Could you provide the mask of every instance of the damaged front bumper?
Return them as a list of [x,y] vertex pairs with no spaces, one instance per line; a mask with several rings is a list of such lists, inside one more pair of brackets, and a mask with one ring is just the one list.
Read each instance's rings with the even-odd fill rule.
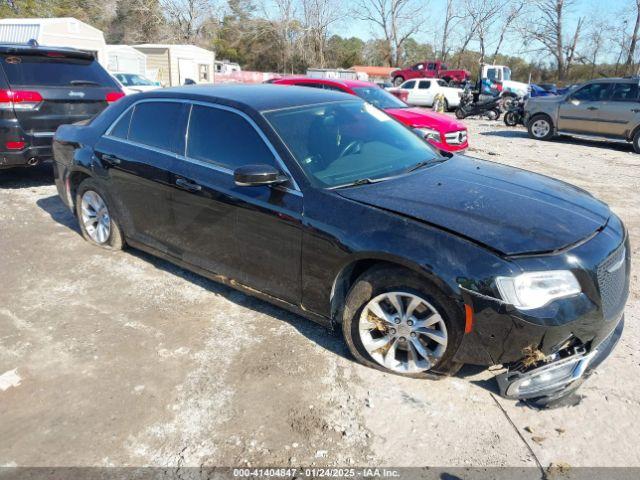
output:
[[611,333],[600,343],[588,351],[583,347],[574,347],[566,356],[559,353],[543,364],[534,368],[510,370],[510,369],[496,377],[502,396],[513,399],[528,400],[539,406],[546,406],[565,397],[577,389],[597,366],[601,364],[609,355],[618,343],[624,327],[624,318],[623,316]]

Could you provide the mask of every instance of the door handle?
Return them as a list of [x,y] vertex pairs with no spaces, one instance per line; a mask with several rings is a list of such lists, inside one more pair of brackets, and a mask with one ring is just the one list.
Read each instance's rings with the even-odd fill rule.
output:
[[586,108],[588,109],[586,110],[595,111],[593,110],[598,110],[598,107],[591,106]]
[[178,178],[175,182],[177,186],[178,186],[186,190],[194,192],[199,191],[203,188],[199,185],[183,178]]
[[119,165],[122,161],[119,157],[109,154],[103,154],[101,157],[102,160],[108,164],[115,165]]

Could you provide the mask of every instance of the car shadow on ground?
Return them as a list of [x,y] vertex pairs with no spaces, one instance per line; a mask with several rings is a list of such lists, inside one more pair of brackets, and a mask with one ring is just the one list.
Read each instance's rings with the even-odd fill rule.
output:
[[0,189],[16,189],[45,186],[54,184],[53,167],[49,161],[34,167],[24,167],[0,170]]
[[[184,279],[206,290],[238,305],[286,322],[292,326],[303,335],[326,350],[355,362],[348,351],[339,330],[332,331],[316,323],[301,316],[239,291],[182,268],[170,262],[133,248],[127,247],[123,255],[129,254],[151,264],[156,268]],[[52,196],[40,199],[36,203],[38,207],[48,213],[53,220],[81,235],[80,229],[76,219],[58,196]]]
[[[564,135],[560,135],[547,142],[551,143],[555,143],[571,145],[578,145],[591,147],[608,150],[613,150],[621,152],[633,152],[633,147],[631,143],[613,142],[602,140],[592,140],[584,138],[574,137]],[[480,135],[492,137],[513,138],[530,138],[526,130],[518,129],[501,129],[503,130],[498,130],[479,132]]]

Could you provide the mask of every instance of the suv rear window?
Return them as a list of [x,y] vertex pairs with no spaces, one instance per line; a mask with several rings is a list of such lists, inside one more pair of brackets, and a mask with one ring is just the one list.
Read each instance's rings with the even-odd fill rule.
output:
[[116,87],[115,82],[105,70],[94,60],[66,57],[51,57],[44,55],[15,55],[3,54],[1,58],[1,64],[10,85],[33,86],[73,86],[80,87],[103,86]]

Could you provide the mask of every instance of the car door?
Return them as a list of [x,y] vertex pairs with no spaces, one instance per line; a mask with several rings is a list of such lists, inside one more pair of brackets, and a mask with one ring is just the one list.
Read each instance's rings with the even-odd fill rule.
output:
[[168,200],[172,189],[169,172],[175,160],[176,153],[182,149],[179,135],[180,125],[185,119],[184,104],[175,102],[160,100],[138,102],[125,112],[96,144],[94,149],[97,161],[104,170],[111,193],[127,236],[166,253],[170,234],[168,212]]
[[210,271],[233,279],[247,286],[294,304],[300,302],[300,263],[302,232],[302,195],[294,186],[236,186],[232,173],[237,167],[250,164],[271,164],[281,170],[285,170],[271,146],[253,121],[243,113],[225,106],[195,103],[191,106],[187,129],[185,155],[178,159],[172,172],[174,187],[171,204],[171,219],[176,238],[182,240],[175,247],[181,250],[180,255],[183,260]]
[[416,92],[416,104],[424,106],[432,106],[434,98],[433,80],[420,80],[417,85]]
[[407,93],[407,103],[411,104],[415,104],[414,102],[416,99],[416,90],[414,87],[416,86],[416,82],[415,80],[411,80],[403,83],[400,87],[401,89],[406,91]]
[[603,82],[597,82],[588,84],[577,90],[560,103],[558,115],[558,130],[568,132],[601,135],[605,129],[601,114],[601,110],[609,98],[611,83]]
[[638,80],[633,81],[621,81],[614,83],[610,97],[608,101],[604,102],[599,112],[602,124],[603,134],[621,138],[628,138],[634,127],[640,124],[640,106],[639,89]]
[[413,66],[408,73],[408,77],[411,78],[416,78],[424,76],[425,72],[426,65],[423,63],[418,63]]

